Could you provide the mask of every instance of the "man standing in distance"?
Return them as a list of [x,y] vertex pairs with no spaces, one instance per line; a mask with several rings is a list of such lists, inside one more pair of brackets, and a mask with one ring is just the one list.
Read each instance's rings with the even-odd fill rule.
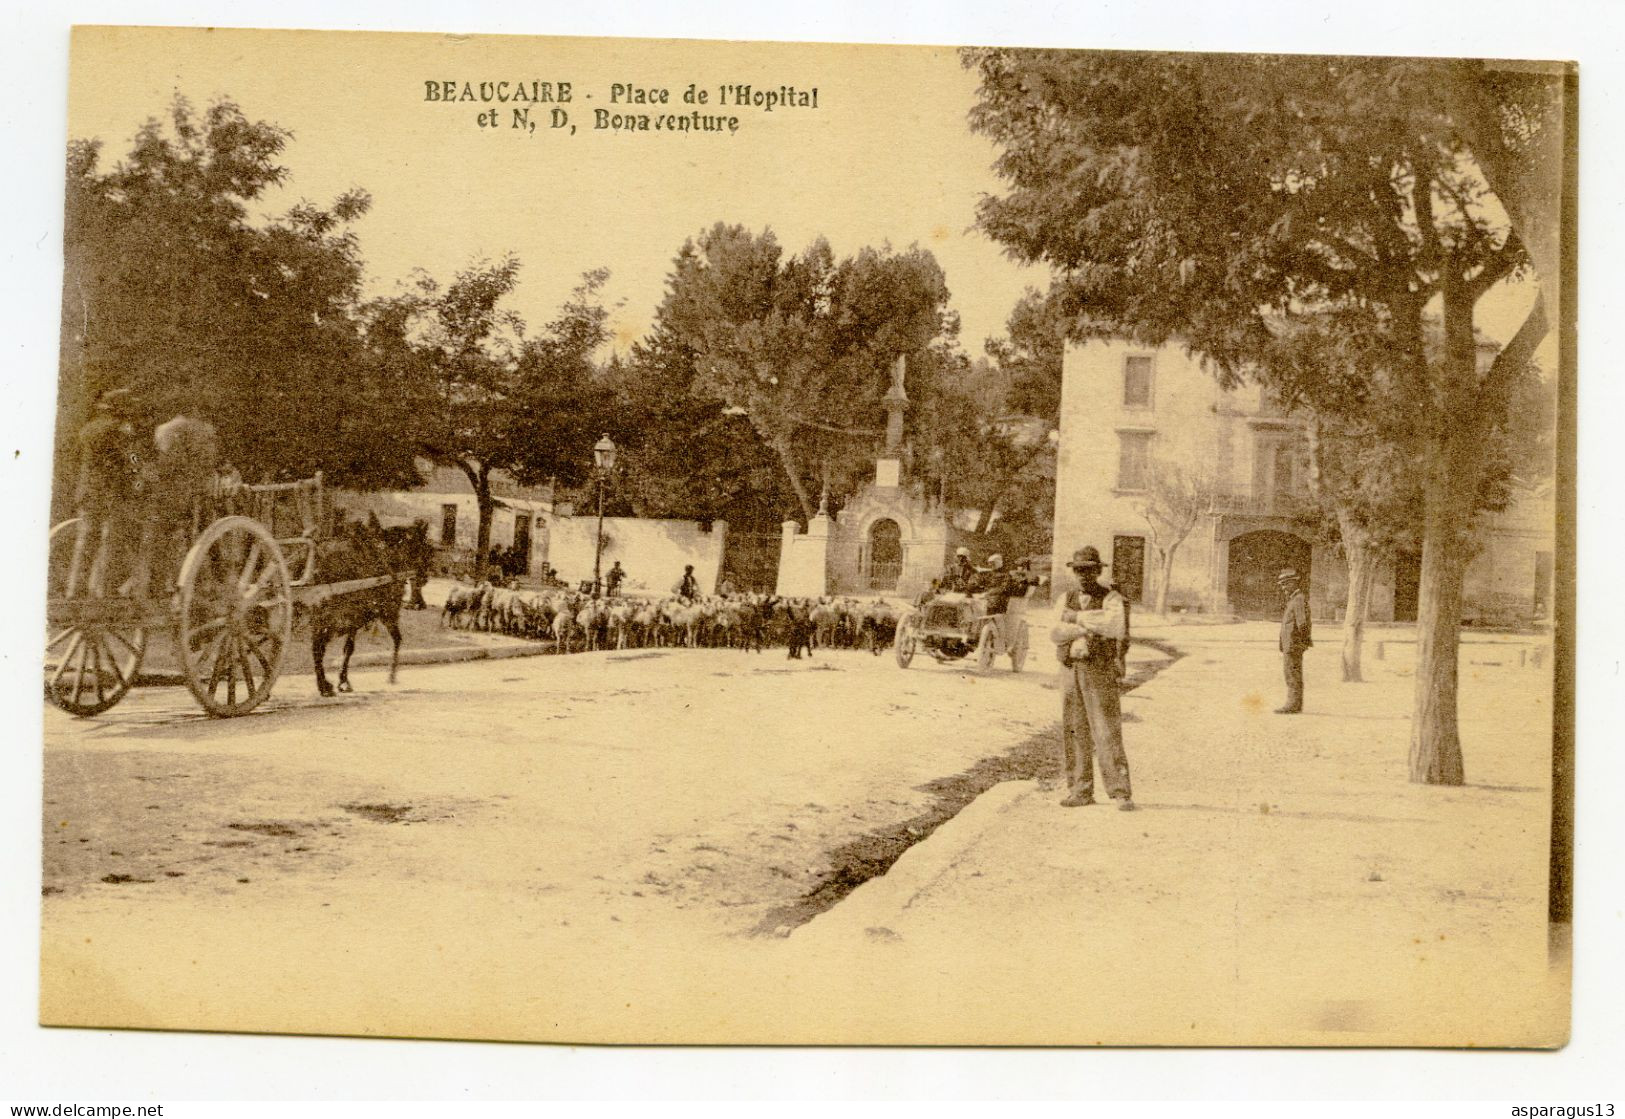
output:
[[1062,763],[1069,794],[1060,803],[1068,808],[1094,804],[1094,757],[1098,751],[1101,776],[1107,792],[1123,811],[1133,810],[1129,770],[1122,740],[1118,654],[1120,642],[1126,637],[1126,600],[1099,580],[1103,567],[1097,548],[1090,546],[1077,550],[1068,565],[1078,577],[1078,587],[1064,595],[1055,614],[1051,636],[1063,667]]
[[1278,582],[1287,600],[1282,619],[1279,644],[1282,654],[1287,693],[1286,703],[1274,713],[1285,714],[1301,713],[1303,706],[1303,657],[1305,650],[1312,646],[1310,613],[1295,570],[1288,568],[1279,573]]

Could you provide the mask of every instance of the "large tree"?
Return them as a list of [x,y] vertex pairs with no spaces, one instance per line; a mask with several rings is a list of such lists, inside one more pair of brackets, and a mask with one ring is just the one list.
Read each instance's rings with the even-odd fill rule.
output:
[[972,361],[956,350],[939,349],[926,355],[926,367],[932,371],[911,393],[917,448],[915,472],[954,514],[969,514],[959,522],[975,535],[985,537],[979,550],[1020,554],[1047,553],[1054,498],[1054,445],[1049,438],[1053,418],[1029,414],[1013,404],[1022,392],[1023,365],[1012,366],[984,359]]
[[484,570],[496,501],[492,483],[495,472],[507,472],[522,482],[578,483],[592,467],[592,445],[605,418],[608,395],[592,359],[607,337],[607,314],[599,295],[609,273],[603,269],[587,272],[554,319],[535,337],[527,337],[524,320],[503,305],[518,283],[520,261],[512,256],[473,263],[444,285],[420,271],[409,289],[371,304],[368,338],[375,360],[392,371],[405,442],[432,461],[461,470],[473,490],[479,515],[474,569]]
[[376,369],[362,355],[356,311],[363,268],[353,224],[370,206],[365,191],[350,191],[325,208],[303,201],[277,217],[251,214],[250,207],[288,179],[279,159],[291,137],[276,125],[249,119],[232,101],[218,101],[200,113],[184,98],[176,97],[164,122],[153,118],[140,127],[128,156],[104,169],[99,141],[75,140],[68,148],[57,463],[60,471],[72,465],[72,437],[97,391],[117,386],[133,390],[134,419],[148,427],[186,409],[217,425],[224,453],[249,480],[303,476],[321,469],[340,484],[367,487],[399,483],[410,475],[410,454],[400,454],[388,437],[388,415],[373,407],[382,399]]
[[1062,381],[1062,369],[1067,329],[1067,321],[1046,294],[1029,287],[1014,307],[1007,321],[1006,335],[988,339],[985,345],[987,354],[1008,383],[1002,407],[1011,412],[1046,419],[1053,424],[1059,421]]
[[[1381,325],[1362,315],[1299,317],[1284,334],[1276,380],[1286,386],[1312,385],[1321,410],[1302,409],[1308,438],[1311,491],[1336,526],[1333,534],[1345,556],[1348,574],[1341,667],[1345,682],[1362,680],[1363,629],[1369,618],[1373,587],[1382,566],[1419,547],[1425,515],[1426,460],[1423,433],[1417,430],[1403,367],[1397,370]],[[1541,481],[1550,476],[1555,418],[1553,384],[1529,369],[1513,379],[1513,392],[1505,420],[1484,443],[1474,510],[1481,515],[1505,510],[1517,482]],[[1424,340],[1436,360],[1444,344],[1438,323],[1430,323]],[[1480,364],[1493,357],[1498,347],[1484,338],[1479,339]]]
[[634,346],[626,359],[612,358],[604,375],[616,398],[616,414],[608,429],[622,450],[621,469],[628,511],[640,516],[706,520],[726,519],[737,530],[778,533],[780,522],[800,509],[779,461],[744,414],[700,381],[694,349],[683,342],[670,327],[658,324],[652,333]]
[[1347,573],[1343,642],[1340,655],[1342,681],[1361,682],[1364,629],[1370,615],[1372,593],[1383,565],[1393,562],[1404,548],[1415,547],[1423,502],[1420,473],[1400,446],[1370,436],[1355,423],[1314,415],[1309,420],[1310,482],[1311,492],[1334,519]]
[[[1544,107],[1555,101],[1555,76],[1522,74],[1511,92],[1486,77],[1492,70],[1424,60],[1092,54],[983,49],[965,55],[983,81],[971,122],[1003,148],[997,166],[1009,190],[980,204],[979,225],[1020,258],[1052,265],[1058,295],[1077,335],[1123,335],[1148,344],[1180,343],[1211,358],[1223,381],[1257,376],[1322,412],[1335,413],[1345,388],[1336,370],[1324,379],[1283,353],[1301,316],[1363,315],[1389,351],[1424,478],[1418,667],[1410,758],[1413,781],[1457,785],[1465,779],[1455,710],[1461,594],[1488,448],[1507,427],[1510,400],[1548,323],[1543,298],[1492,361],[1480,362],[1474,316],[1485,294],[1529,267],[1525,238],[1548,226],[1558,199],[1537,170],[1559,138]],[[1430,318],[1438,320],[1444,342],[1436,351],[1424,343]]]
[[911,370],[936,341],[957,334],[957,320],[947,309],[948,294],[941,269],[928,251],[866,248],[839,262],[823,239],[787,260],[771,230],[756,235],[741,226],[719,223],[684,245],[674,261],[650,346],[680,347],[693,363],[693,393],[746,420],[775,458],[801,517],[812,518],[826,497],[853,488],[881,437],[889,368],[899,354],[910,357]]

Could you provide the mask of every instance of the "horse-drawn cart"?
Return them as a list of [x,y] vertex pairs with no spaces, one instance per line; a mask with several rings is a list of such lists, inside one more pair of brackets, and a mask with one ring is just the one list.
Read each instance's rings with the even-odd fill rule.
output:
[[321,474],[297,482],[218,487],[194,507],[189,545],[175,566],[177,528],[152,543],[161,555],[149,556],[151,575],[143,579],[126,531],[121,541],[117,527],[91,534],[80,517],[56,525],[50,535],[45,692],[61,709],[82,717],[98,714],[117,704],[136,682],[151,632],[170,630],[180,673],[202,708],[213,717],[248,714],[268,697],[280,672],[296,609],[310,609],[336,597],[383,586],[401,577],[389,574],[325,584],[314,583],[318,546],[328,519]]
[[1004,613],[987,613],[987,600],[983,596],[944,592],[934,596],[904,616],[898,623],[894,651],[898,666],[908,668],[918,650],[923,650],[941,664],[956,661],[975,653],[979,670],[990,671],[999,656],[1009,656],[1012,671],[1021,672],[1027,658],[1029,639],[1025,614],[1026,600],[1022,597],[1011,597]]

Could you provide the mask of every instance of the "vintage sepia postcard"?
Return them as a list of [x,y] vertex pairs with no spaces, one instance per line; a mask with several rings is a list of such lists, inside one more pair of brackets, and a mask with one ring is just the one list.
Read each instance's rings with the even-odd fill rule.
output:
[[1561,1047],[1569,1035],[1573,729],[1576,68],[1560,62],[84,26],[73,30],[65,166],[64,276],[44,654],[40,1022],[60,1026],[594,1043]]

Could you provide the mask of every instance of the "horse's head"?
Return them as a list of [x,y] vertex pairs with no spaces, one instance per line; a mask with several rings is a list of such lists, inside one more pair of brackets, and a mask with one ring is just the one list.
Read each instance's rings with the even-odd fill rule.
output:
[[433,547],[428,540],[428,526],[426,522],[419,520],[409,525],[402,525],[379,529],[379,539],[382,547],[397,570],[405,571],[421,576],[426,573],[433,557]]

